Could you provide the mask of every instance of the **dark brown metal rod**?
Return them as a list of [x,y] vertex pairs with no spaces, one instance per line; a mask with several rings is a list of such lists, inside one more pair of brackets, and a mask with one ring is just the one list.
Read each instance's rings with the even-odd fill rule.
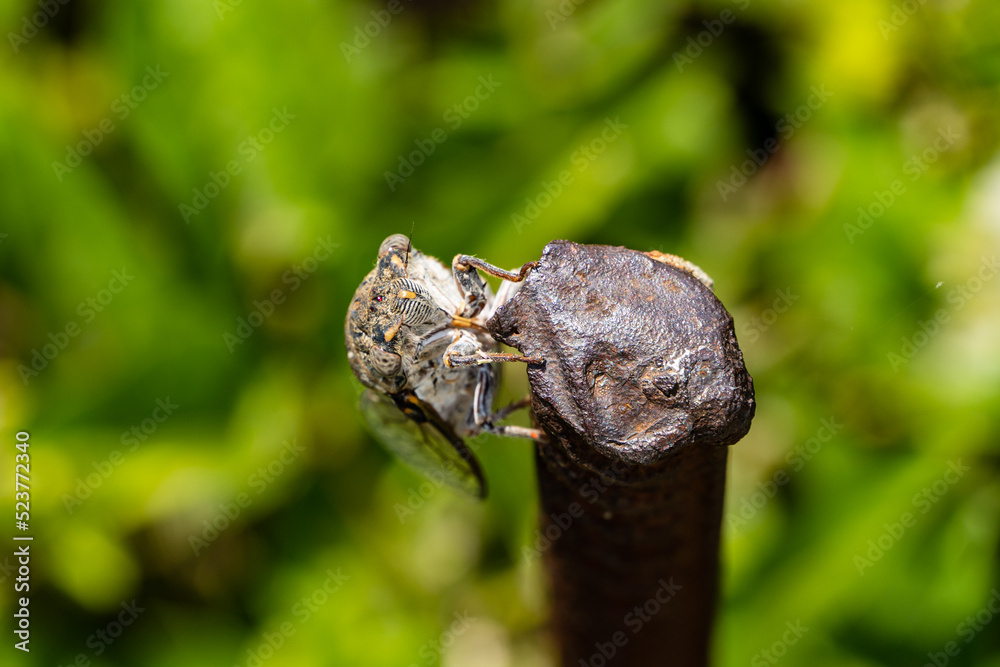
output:
[[559,240],[548,245],[518,294],[487,324],[496,338],[546,362],[528,368],[535,421],[550,437],[537,451],[543,541],[537,547],[544,552],[552,590],[552,628],[564,667],[706,665],[718,586],[718,554],[727,447],[747,433],[754,411],[753,385],[736,342],[731,317],[704,282],[708,277],[677,258],[604,246],[583,246]]
[[[539,451],[538,462],[543,534],[558,534],[546,555],[554,610],[553,629],[565,665],[599,665],[615,657],[615,665],[705,665],[717,592],[717,564],[726,454],[725,447],[690,448],[672,457],[656,481],[641,486],[609,481],[583,471],[569,478],[554,451]],[[575,502],[579,515],[565,530],[567,511]],[[591,491],[603,487],[607,489],[598,495]]]

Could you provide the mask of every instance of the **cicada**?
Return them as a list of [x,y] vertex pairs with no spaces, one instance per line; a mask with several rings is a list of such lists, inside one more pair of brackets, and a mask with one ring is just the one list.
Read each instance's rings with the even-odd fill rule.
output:
[[[470,255],[455,255],[450,272],[439,260],[415,250],[406,236],[398,233],[385,239],[379,247],[376,266],[362,281],[350,303],[345,325],[346,350],[353,373],[367,389],[360,398],[360,408],[377,438],[401,460],[424,473],[482,499],[488,490],[481,466],[464,439],[484,433],[540,439],[545,436],[535,429],[498,423],[511,411],[528,403],[524,400],[495,413],[492,408],[497,381],[496,362],[543,363],[539,359],[503,353],[485,327],[486,320],[513,295],[536,262],[529,262],[515,271],[505,271]],[[495,296],[478,269],[504,280]]]

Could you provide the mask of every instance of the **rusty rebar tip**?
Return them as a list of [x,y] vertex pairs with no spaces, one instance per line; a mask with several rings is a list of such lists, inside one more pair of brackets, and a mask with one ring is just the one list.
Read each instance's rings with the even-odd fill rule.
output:
[[[649,466],[692,444],[730,445],[747,434],[755,409],[753,384],[735,337],[732,318],[705,282],[707,276],[682,260],[673,262],[622,247],[584,245],[558,240],[547,245],[538,264],[515,297],[495,314],[487,325],[493,336],[529,356],[544,358],[545,365],[528,367],[535,417],[548,431],[565,432],[567,443],[577,442],[611,459]],[[566,452],[578,461],[591,459],[591,452]]]
[[[528,368],[535,422],[549,435],[536,449],[542,533],[550,543],[539,543],[550,576],[553,632],[564,666],[603,664],[613,656],[618,667],[672,664],[702,667],[708,664],[711,629],[718,587],[718,547],[728,447],[748,432],[755,407],[753,386],[735,337],[732,318],[711,291],[711,278],[679,256],[553,241],[518,293],[486,323],[493,336],[545,362]],[[665,587],[678,590],[676,598],[660,596]],[[638,627],[632,622],[640,611],[649,614]]]

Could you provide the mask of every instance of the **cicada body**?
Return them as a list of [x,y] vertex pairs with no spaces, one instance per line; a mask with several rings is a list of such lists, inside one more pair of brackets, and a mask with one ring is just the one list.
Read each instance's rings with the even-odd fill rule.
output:
[[[503,271],[470,256],[456,255],[451,272],[435,258],[413,249],[405,235],[392,235],[380,245],[376,267],[361,282],[350,305],[345,325],[345,338],[351,370],[368,390],[362,397],[360,407],[375,435],[404,462],[475,496],[485,497],[486,483],[479,462],[463,440],[483,432],[534,438],[542,437],[537,430],[496,424],[501,415],[491,410],[497,379],[493,361],[541,361],[497,352],[497,344],[485,329],[485,321],[510,297],[533,264],[524,265],[518,273]],[[477,267],[505,279],[498,299],[478,273]]]

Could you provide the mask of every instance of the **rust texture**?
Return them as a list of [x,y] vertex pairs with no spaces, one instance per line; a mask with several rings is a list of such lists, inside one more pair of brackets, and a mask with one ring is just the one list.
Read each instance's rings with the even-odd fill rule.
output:
[[679,258],[606,246],[587,246],[556,240],[547,246],[538,265],[516,296],[487,323],[494,337],[545,363],[528,367],[534,420],[550,437],[537,451],[544,556],[551,583],[553,632],[564,666],[706,665],[718,588],[718,555],[727,448],[748,432],[755,408],[753,386],[735,338],[732,318],[709,288],[707,275]]

